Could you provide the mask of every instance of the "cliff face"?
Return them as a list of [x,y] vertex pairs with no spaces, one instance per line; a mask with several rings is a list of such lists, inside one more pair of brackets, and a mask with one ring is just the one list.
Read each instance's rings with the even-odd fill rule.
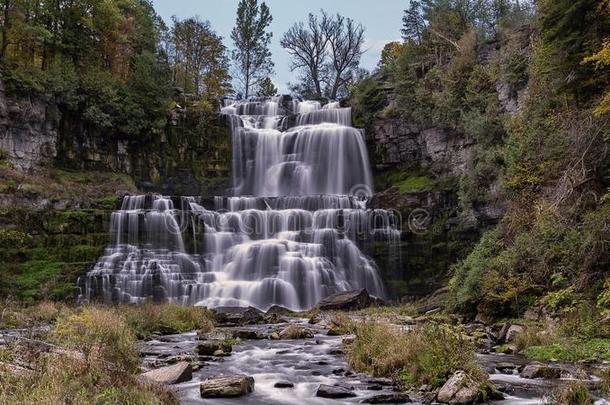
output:
[[122,194],[152,191],[170,195],[212,195],[224,192],[228,186],[231,160],[230,128],[221,115],[199,113],[193,109],[175,110],[165,129],[157,134],[145,134],[140,138],[129,137],[89,125],[77,114],[66,110],[52,99],[40,94],[7,94],[0,79],[0,275],[0,297],[12,297],[21,301],[45,299],[74,299],[76,282],[102,253],[107,242],[110,217],[113,210],[117,209]]
[[[376,180],[376,194],[372,202],[374,207],[395,210],[400,219],[403,235],[400,247],[391,252],[379,245],[374,254],[393,295],[397,297],[415,297],[430,293],[446,283],[451,267],[469,253],[485,230],[498,223],[506,213],[507,203],[499,177],[487,176],[486,166],[481,166],[481,159],[494,145],[477,144],[475,136],[437,125],[433,122],[425,127],[410,117],[410,111],[399,108],[397,90],[393,86],[390,78],[380,73],[370,79],[376,83],[374,88],[370,83],[362,91],[376,100],[378,111],[374,113],[358,111],[358,105],[364,105],[362,98],[355,101],[355,115],[367,128],[367,143]],[[499,78],[491,87],[498,106],[498,115],[508,120],[520,111],[528,90],[525,84],[516,85]],[[478,46],[476,59],[480,66],[487,66],[506,47],[507,43],[491,43]],[[524,31],[516,46],[527,54],[528,32]]]
[[223,117],[216,114],[199,113],[195,110],[175,110],[165,129],[159,133],[130,137],[90,125],[77,114],[66,110],[44,95],[7,95],[0,80],[0,148],[6,160],[14,167],[25,172],[33,172],[45,168],[60,168],[74,170],[93,170],[127,174],[132,176],[141,189],[169,194],[209,194],[222,193],[228,184],[231,161],[230,133],[228,124]]

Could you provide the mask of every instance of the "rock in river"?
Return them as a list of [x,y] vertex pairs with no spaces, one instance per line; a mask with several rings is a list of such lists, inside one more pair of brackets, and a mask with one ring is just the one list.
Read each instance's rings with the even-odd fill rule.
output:
[[222,376],[208,379],[202,382],[200,386],[200,394],[202,398],[221,398],[240,397],[251,393],[254,389],[254,381],[253,377],[242,375],[233,375],[229,376]]
[[369,307],[374,302],[365,289],[358,290],[340,292],[329,296],[320,301],[316,306],[321,310],[357,310]]
[[479,394],[479,388],[480,384],[475,381],[464,372],[460,370],[455,372],[455,373],[443,386],[440,390],[437,396],[437,401],[439,402],[455,404],[466,404],[473,403],[477,398]]
[[212,310],[216,324],[221,325],[245,325],[258,324],[264,322],[263,312],[253,307],[219,307]]
[[232,337],[234,338],[238,338],[244,340],[259,340],[268,338],[260,331],[252,329],[237,329],[232,332]]
[[336,399],[354,397],[357,395],[349,389],[344,387],[338,386],[332,386],[324,384],[321,384],[318,389],[316,395],[317,397]]
[[217,351],[221,351],[224,353],[231,353],[232,347],[230,343],[224,340],[210,340],[199,343],[195,349],[196,353],[203,356],[209,356],[216,355]]
[[282,339],[305,339],[314,337],[314,331],[305,327],[293,324],[288,326],[279,333],[279,337]]
[[143,377],[154,382],[164,384],[176,384],[192,380],[192,367],[190,363],[186,362],[180,362],[173,365],[149,371],[140,375]]
[[520,374],[521,378],[536,379],[534,378],[556,379],[560,378],[562,370],[560,368],[546,365],[539,363],[533,363],[524,367]]
[[398,404],[411,402],[410,397],[405,393],[393,393],[389,394],[382,394],[373,396],[362,401],[362,403],[369,404]]

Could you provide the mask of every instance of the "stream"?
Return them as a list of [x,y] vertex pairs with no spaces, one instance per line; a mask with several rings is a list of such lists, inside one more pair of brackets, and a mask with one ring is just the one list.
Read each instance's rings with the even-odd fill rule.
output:
[[[223,404],[267,404],[271,405],[290,404],[345,404],[362,403],[380,395],[397,394],[390,380],[352,372],[342,354],[342,337],[326,336],[326,330],[307,324],[302,320],[291,319],[290,323],[302,324],[317,331],[313,338],[294,340],[244,340],[234,346],[230,356],[218,358],[206,358],[201,368],[193,372],[193,380],[175,386],[183,404],[201,403],[218,405]],[[491,380],[509,393],[504,400],[492,402],[496,404],[543,404],[542,396],[564,380],[537,380],[521,378],[518,373],[504,374],[495,369],[494,364],[509,361],[519,364],[518,357],[498,354],[478,355],[479,360],[489,371]],[[200,341],[195,333],[159,337],[143,344],[143,362],[145,367],[175,356],[192,355],[194,349]],[[245,374],[253,377],[255,381],[254,392],[244,397],[233,399],[202,399],[199,392],[200,383],[211,376]],[[315,397],[319,384],[336,385],[352,389],[356,397],[344,399],[330,399]],[[289,324],[285,323],[273,325],[257,325],[246,327],[220,327],[214,333],[230,335],[235,329],[246,329],[259,331],[266,335]],[[290,388],[275,388],[277,382],[289,382],[295,385]],[[411,403],[421,403],[422,399],[410,393]]]

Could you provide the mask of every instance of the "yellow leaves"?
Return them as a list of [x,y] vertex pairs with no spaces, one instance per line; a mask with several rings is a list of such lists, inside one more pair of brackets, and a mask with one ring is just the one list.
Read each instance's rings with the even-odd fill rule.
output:
[[584,58],[582,62],[583,64],[590,63],[594,63],[596,69],[600,69],[609,65],[610,65],[610,41],[606,39],[603,43],[602,48],[596,53],[590,56]]
[[[583,59],[582,64],[594,63],[596,70],[602,69],[610,65],[610,40],[605,40],[602,45],[602,48],[596,53]],[[610,92],[607,92],[602,98],[593,111],[594,116],[599,117],[603,116],[610,112]]]

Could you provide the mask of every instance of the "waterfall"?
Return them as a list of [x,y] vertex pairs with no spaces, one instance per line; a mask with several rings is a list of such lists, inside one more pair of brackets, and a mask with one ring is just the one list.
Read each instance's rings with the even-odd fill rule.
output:
[[323,298],[338,291],[366,288],[371,295],[384,298],[385,289],[375,264],[361,249],[372,241],[397,242],[400,237],[397,221],[392,212],[366,209],[366,201],[372,191],[372,180],[363,133],[351,126],[351,110],[333,102],[322,107],[319,102],[286,100],[285,96],[225,104],[221,113],[231,116],[233,155],[233,196],[216,198],[212,201],[197,197],[167,197],[159,195],[129,196],[124,198],[121,209],[112,214],[110,228],[112,239],[104,254],[86,276],[79,278],[80,300],[100,299],[106,302],[137,302],[147,299],[210,307],[225,306],[254,306],[264,311],[273,305],[281,305],[294,310],[306,310]]

